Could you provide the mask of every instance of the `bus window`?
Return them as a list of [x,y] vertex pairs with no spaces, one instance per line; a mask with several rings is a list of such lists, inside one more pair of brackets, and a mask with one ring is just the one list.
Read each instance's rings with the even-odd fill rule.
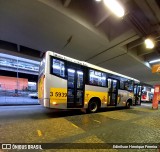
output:
[[116,91],[117,87],[117,80],[113,80],[113,92]]
[[75,75],[75,70],[71,69],[68,69],[68,87],[70,88],[74,88],[75,81],[75,77],[74,79]]
[[124,90],[131,91],[132,93],[133,89],[133,83],[126,82],[124,88],[126,89]]
[[122,81],[120,81],[120,89],[124,89],[124,82]]
[[59,76],[64,77],[65,77],[65,65],[63,61],[57,59],[53,59],[52,64],[52,73]]
[[89,84],[93,85],[102,86],[106,86],[106,74],[105,73],[93,70],[89,70]]
[[108,79],[108,87],[110,90],[111,86],[111,79]]
[[77,71],[77,88],[82,89],[83,85],[83,72],[79,71]]

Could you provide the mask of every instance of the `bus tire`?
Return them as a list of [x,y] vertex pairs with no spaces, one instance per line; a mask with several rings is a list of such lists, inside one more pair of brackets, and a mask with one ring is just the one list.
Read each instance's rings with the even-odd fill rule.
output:
[[99,105],[97,101],[93,100],[91,101],[90,101],[88,105],[88,109],[89,113],[96,113],[98,111],[99,107]]
[[130,109],[130,105],[131,106],[129,101],[127,101],[126,106],[127,109]]

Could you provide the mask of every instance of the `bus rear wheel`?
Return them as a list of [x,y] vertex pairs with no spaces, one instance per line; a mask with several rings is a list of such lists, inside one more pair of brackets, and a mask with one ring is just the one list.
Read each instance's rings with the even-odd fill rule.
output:
[[129,109],[130,109],[130,102],[127,102],[126,104],[126,108]]
[[90,113],[94,113],[98,111],[98,103],[95,101],[91,101],[88,106],[88,110]]

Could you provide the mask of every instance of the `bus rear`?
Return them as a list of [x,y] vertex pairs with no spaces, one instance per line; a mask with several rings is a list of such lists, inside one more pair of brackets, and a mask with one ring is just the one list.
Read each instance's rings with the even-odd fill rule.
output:
[[45,57],[44,57],[40,64],[39,69],[38,85],[38,99],[40,100],[38,100],[40,104],[45,106],[44,101],[44,88],[45,74]]
[[40,67],[39,77],[38,84],[38,95],[39,103],[45,107],[51,108],[66,109],[67,107],[67,82],[65,74],[65,68],[62,61],[59,60],[55,58],[53,58],[54,54],[53,52],[49,51],[47,51],[45,55],[45,56],[41,62]]
[[144,102],[152,102],[153,97],[153,93],[150,91],[142,91],[141,101]]

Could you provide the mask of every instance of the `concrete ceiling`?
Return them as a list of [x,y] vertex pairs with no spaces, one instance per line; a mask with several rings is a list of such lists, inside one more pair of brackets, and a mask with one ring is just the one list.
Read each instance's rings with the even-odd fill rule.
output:
[[[31,59],[40,60],[43,53],[47,50],[51,50],[56,52],[62,54],[100,66],[140,80],[141,81],[153,85],[160,83],[160,74],[151,74],[151,68],[147,61],[160,58],[160,46],[159,42],[160,32],[160,4],[159,0],[119,0],[124,5],[126,13],[123,18],[117,18],[104,6],[103,2],[97,2],[93,0],[11,0],[0,0],[0,52],[10,54],[26,57]],[[155,49],[151,50],[146,50],[143,44],[144,39],[148,36],[151,36],[157,41]]]

